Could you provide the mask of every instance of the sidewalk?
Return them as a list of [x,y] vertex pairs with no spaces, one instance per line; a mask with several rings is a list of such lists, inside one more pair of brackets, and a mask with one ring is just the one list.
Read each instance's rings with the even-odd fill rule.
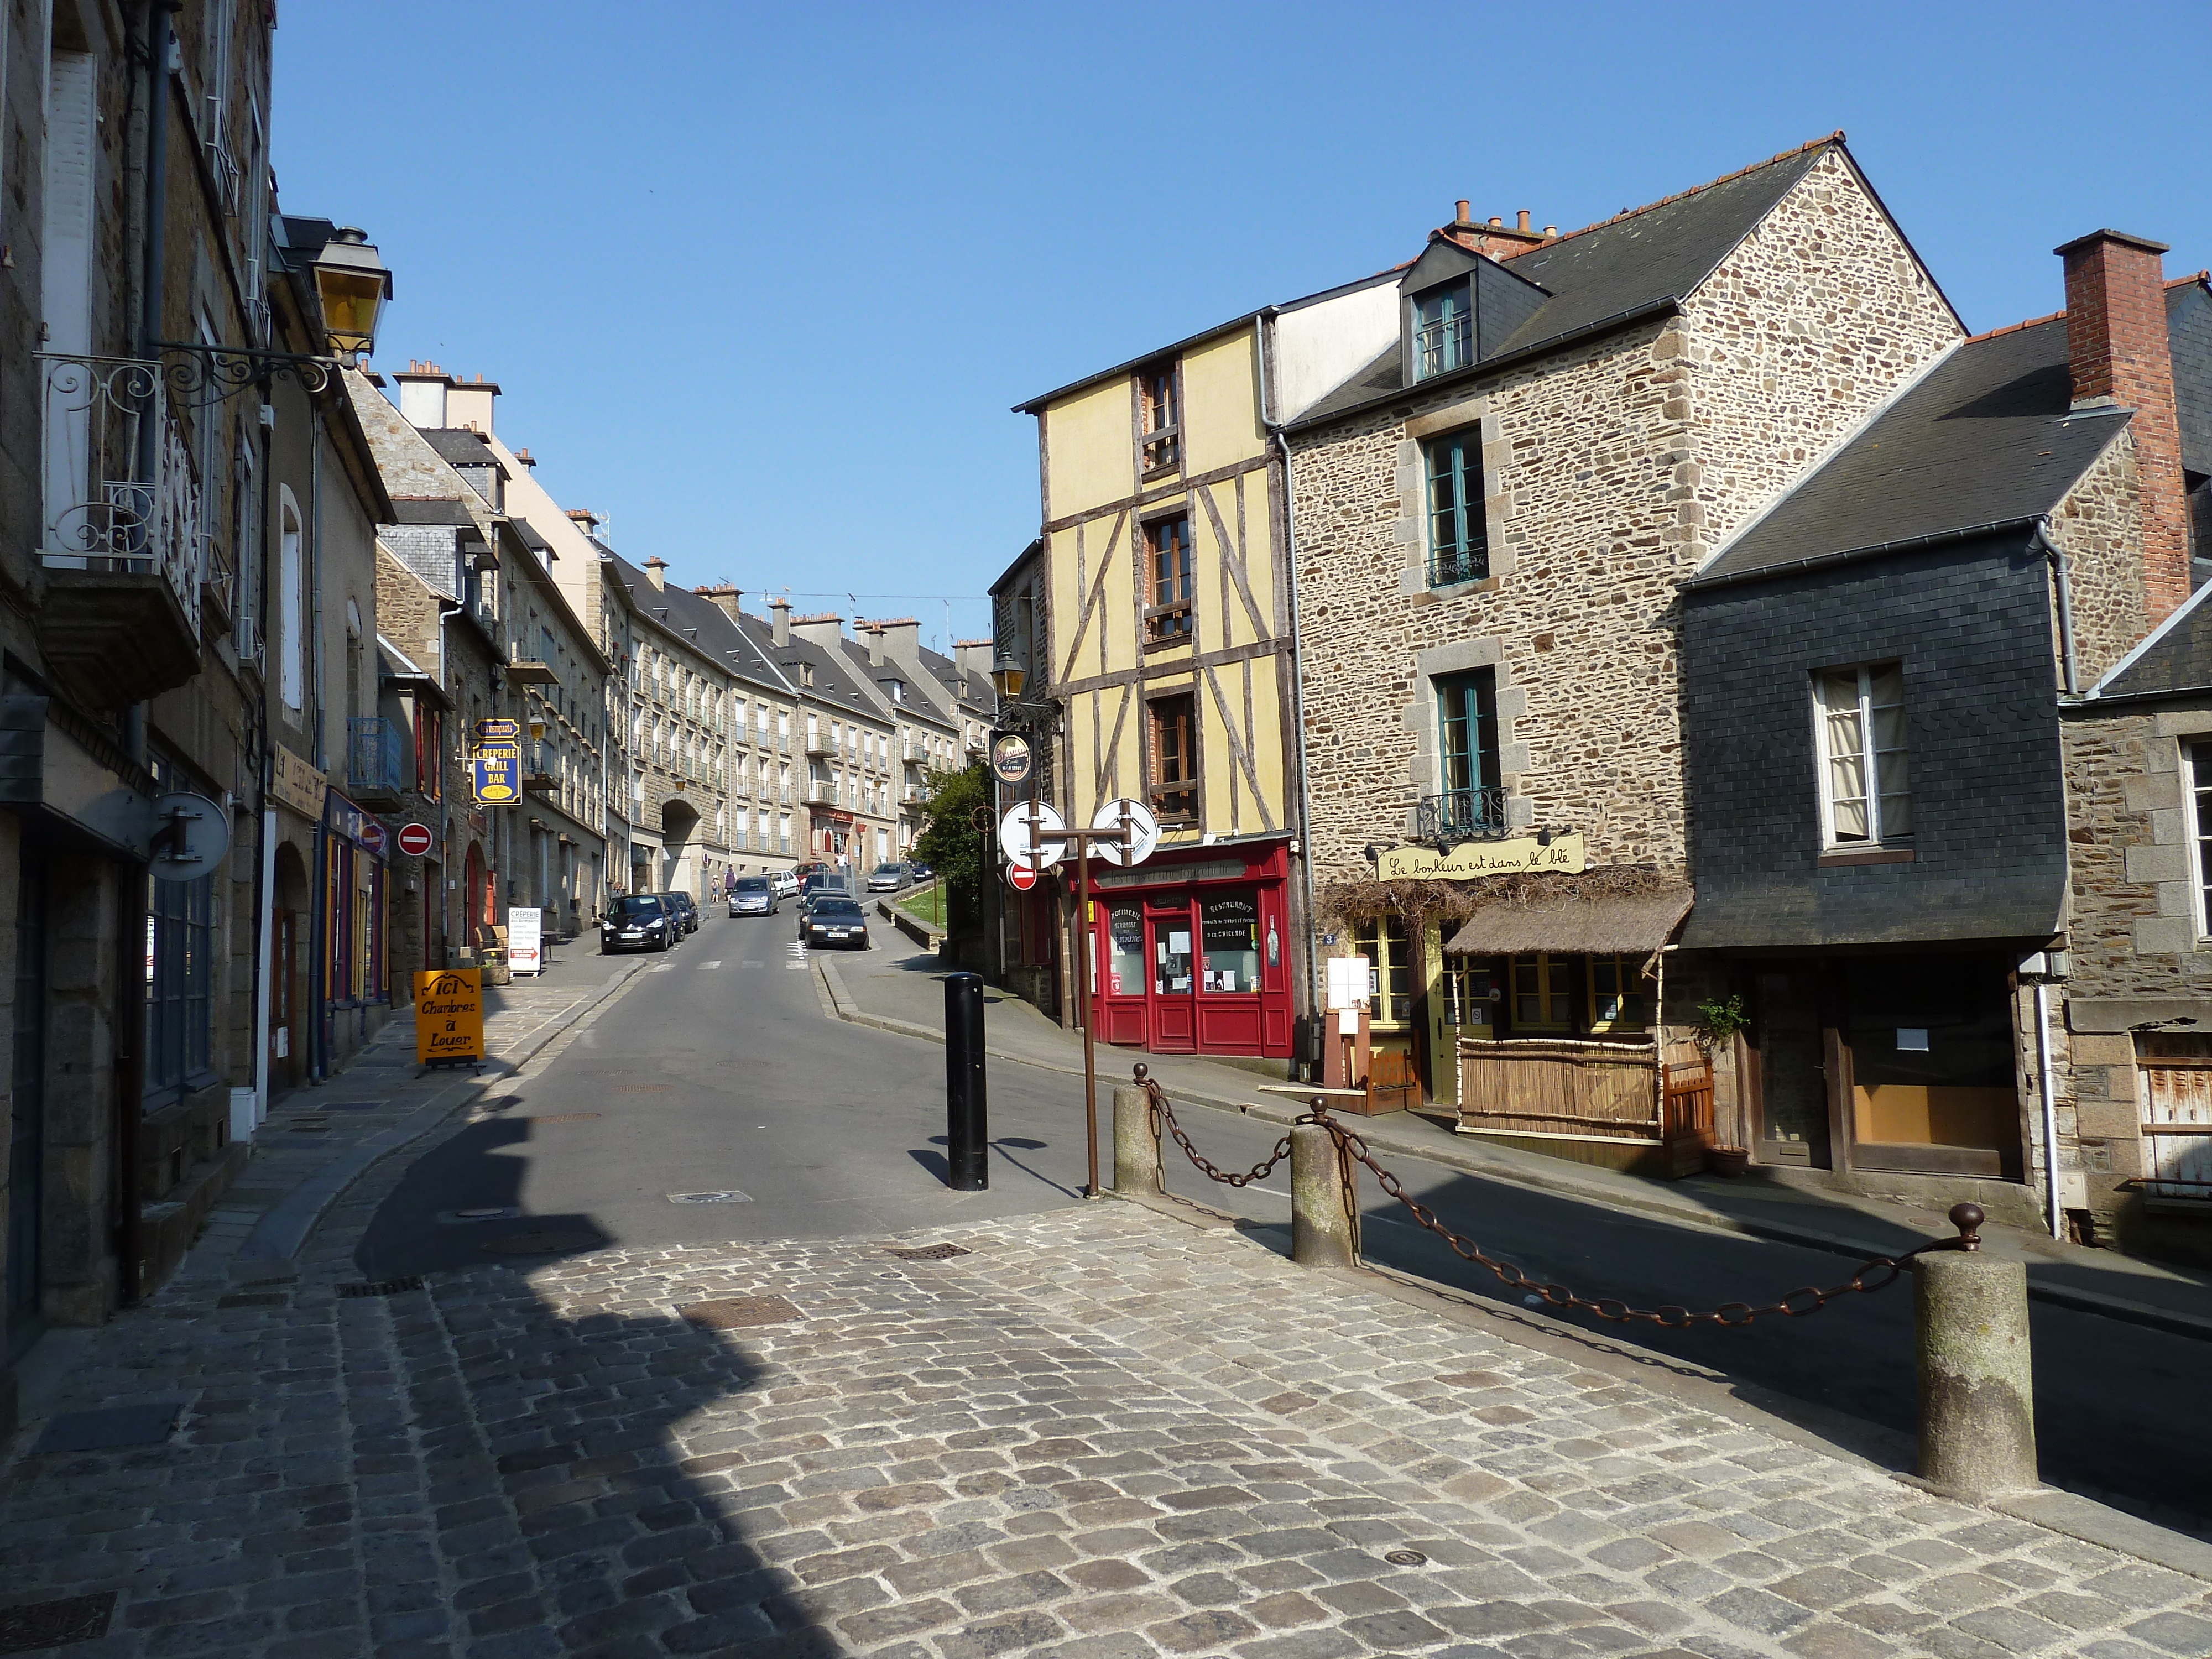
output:
[[[1668,1183],[1556,1159],[1455,1132],[1449,1118],[1400,1113],[1357,1121],[1358,1130],[1379,1153],[1398,1153],[1476,1176],[1523,1185],[1682,1223],[1828,1249],[1862,1258],[1906,1249],[1954,1232],[1942,1213],[1861,1194],[1791,1187],[1754,1173],[1733,1180],[1707,1176]],[[2212,1341],[2212,1275],[2056,1242],[2039,1233],[1990,1224],[1983,1231],[1986,1249],[2027,1262],[2032,1297]],[[841,1018],[936,1042],[943,1041],[943,968],[933,955],[912,951],[904,939],[878,927],[877,950],[862,955],[815,957]],[[1229,1109],[1286,1124],[1304,1109],[1293,1097],[1258,1092],[1260,1085],[1280,1079],[1199,1057],[1147,1054],[1099,1045],[1097,1053],[1103,1110],[1111,1085],[1129,1082],[1132,1064],[1141,1060],[1175,1103]],[[986,988],[987,1052],[997,1058],[1081,1076],[1083,1041],[1009,993]]]
[[253,1139],[251,1162],[210,1216],[200,1243],[188,1256],[184,1271],[217,1272],[243,1278],[289,1272],[290,1261],[333,1200],[376,1161],[437,1127],[461,1104],[507,1076],[653,962],[645,956],[602,957],[590,940],[548,949],[546,973],[485,989],[485,1065],[479,1073],[441,1071],[423,1076],[416,1062],[416,1029],[413,1008],[396,1015],[342,1072],[320,1084],[291,1090],[272,1100],[269,1119]]
[[1106,1200],[1034,1217],[896,1237],[598,1252],[531,1271],[488,1266],[399,1287],[350,1284],[353,1241],[403,1163],[388,1160],[333,1212],[288,1280],[243,1293],[197,1273],[96,1333],[71,1385],[84,1401],[150,1423],[132,1440],[41,1442],[0,1475],[0,1632],[75,1621],[82,1659],[214,1654],[247,1659],[638,1659],[678,1654],[895,1659],[1140,1659],[1172,1653],[1275,1659],[1425,1654],[1443,1658],[1991,1659],[2026,1652],[2154,1659],[2212,1651],[2212,1548],[2055,1493],[1984,1510],[1941,1499],[1771,1420],[1711,1383],[1508,1310],[1480,1311],[1376,1276],[1310,1273],[1204,1214]]

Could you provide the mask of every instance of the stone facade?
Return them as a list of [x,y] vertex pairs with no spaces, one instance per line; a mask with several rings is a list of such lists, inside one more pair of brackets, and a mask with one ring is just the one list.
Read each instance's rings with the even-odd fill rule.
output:
[[[1578,830],[1594,862],[1685,868],[1686,834],[1676,690],[1674,584],[1963,330],[1839,152],[1809,172],[1674,316],[1504,372],[1474,392],[1418,395],[1295,438],[1293,466],[1315,872],[1321,884],[1364,878],[1365,843],[1411,832],[1413,800],[1438,791],[1432,676],[1486,665],[1497,671],[1499,757],[1511,825]],[[1423,583],[1421,439],[1481,423],[1491,574],[1484,580],[1431,590]]]

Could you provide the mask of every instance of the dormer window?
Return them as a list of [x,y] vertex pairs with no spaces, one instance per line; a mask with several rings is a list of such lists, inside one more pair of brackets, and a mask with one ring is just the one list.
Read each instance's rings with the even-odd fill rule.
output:
[[1146,478],[1180,467],[1179,390],[1177,364],[1171,362],[1146,368],[1139,374],[1141,473]]
[[1474,359],[1469,282],[1463,277],[1413,296],[1413,346],[1416,381],[1423,380],[1468,366]]

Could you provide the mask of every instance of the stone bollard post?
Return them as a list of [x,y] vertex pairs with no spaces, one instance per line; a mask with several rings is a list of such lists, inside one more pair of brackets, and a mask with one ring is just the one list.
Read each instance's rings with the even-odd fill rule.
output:
[[1973,1499],[2038,1486],[2028,1314],[2024,1263],[1980,1254],[1977,1232],[1984,1218],[1978,1206],[1961,1203],[1949,1212],[1966,1243],[1957,1251],[1931,1251],[1914,1258],[1916,1346],[1918,1382],[1918,1474],[1945,1493]]
[[1113,1092],[1114,1191],[1118,1194],[1129,1197],[1156,1195],[1163,1190],[1160,1144],[1152,1127],[1149,1095],[1141,1085],[1117,1085]]
[[1358,1235],[1356,1207],[1347,1201],[1348,1169],[1334,1139],[1325,1126],[1301,1123],[1290,1128],[1292,1206],[1292,1259],[1302,1265],[1351,1268],[1358,1264]]

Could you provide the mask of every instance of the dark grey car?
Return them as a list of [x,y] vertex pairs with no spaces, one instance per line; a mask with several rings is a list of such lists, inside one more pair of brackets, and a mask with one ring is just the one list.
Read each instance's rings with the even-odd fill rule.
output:
[[805,908],[799,925],[799,939],[810,948],[825,947],[833,945],[863,950],[871,948],[866,915],[860,902],[848,896],[823,895],[814,897]]
[[680,925],[659,895],[632,895],[613,899],[600,925],[600,947],[603,954],[634,951],[666,951],[672,945]]

